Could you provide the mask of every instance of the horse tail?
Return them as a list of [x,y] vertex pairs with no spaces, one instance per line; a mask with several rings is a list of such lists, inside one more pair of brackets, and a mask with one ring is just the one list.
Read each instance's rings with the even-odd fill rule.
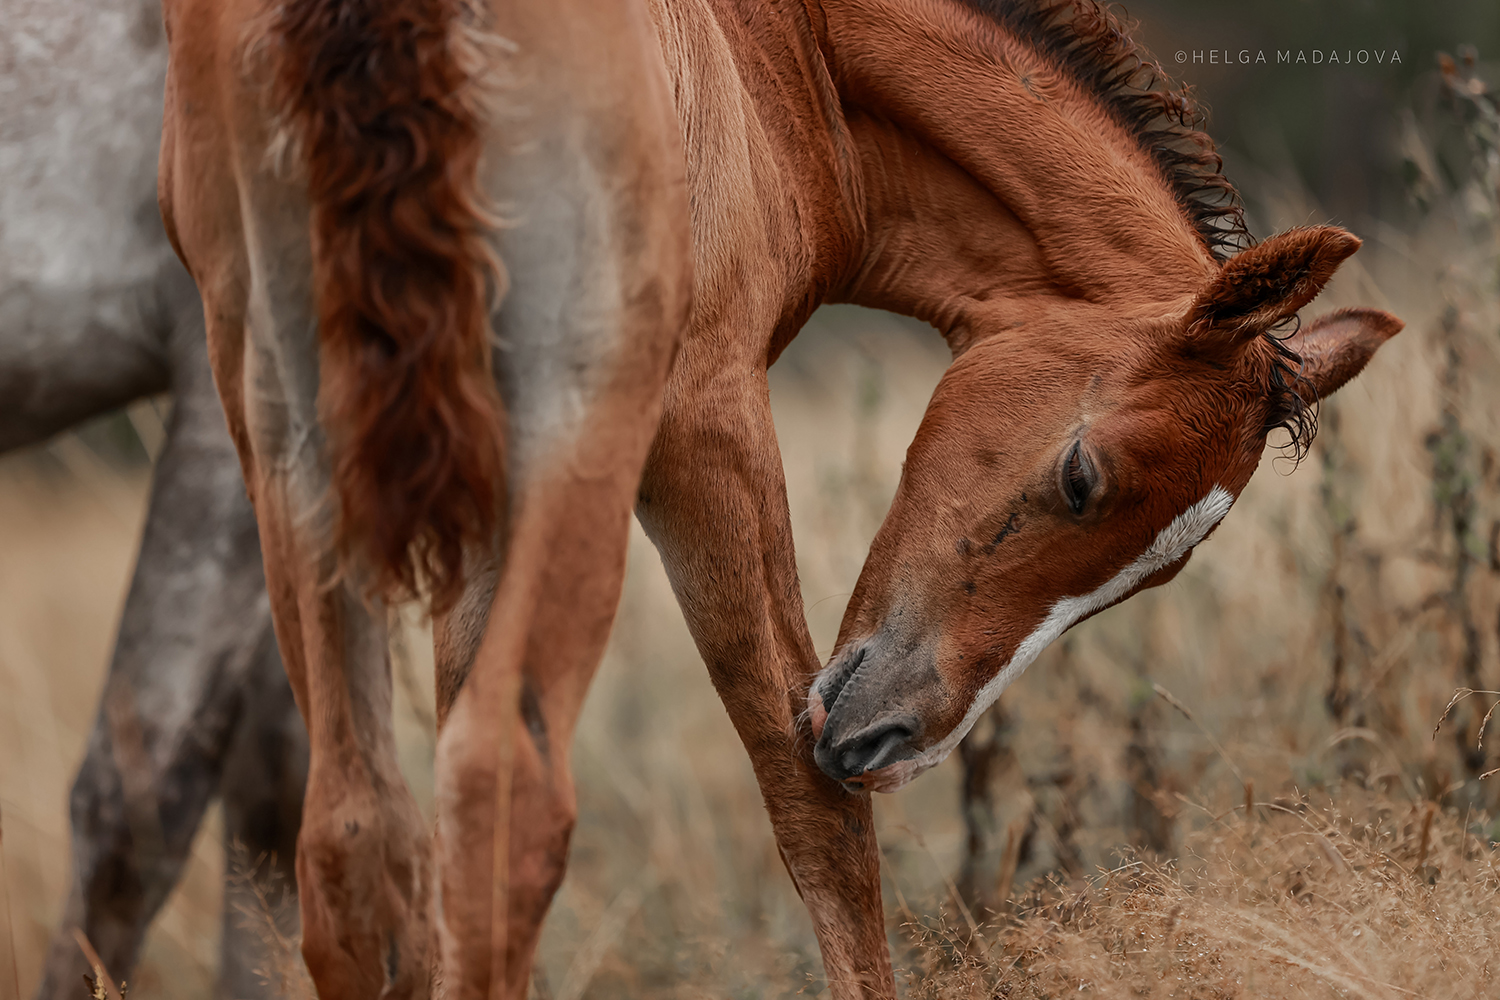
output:
[[283,132],[277,137],[305,173],[311,206],[313,272],[320,340],[319,411],[327,436],[337,514],[334,537],[341,564],[364,564],[370,594],[397,599],[416,596],[425,584],[436,611],[449,607],[463,591],[465,550],[493,545],[505,502],[504,407],[493,382],[488,318],[492,299],[503,291],[505,273],[486,236],[498,226],[480,186],[479,167],[484,142],[486,73],[489,61],[467,0],[285,0],[270,29],[270,95]]

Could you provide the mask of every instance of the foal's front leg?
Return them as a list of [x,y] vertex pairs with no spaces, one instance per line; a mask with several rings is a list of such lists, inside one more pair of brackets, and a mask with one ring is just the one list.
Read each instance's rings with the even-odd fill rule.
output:
[[495,353],[495,369],[508,419],[506,545],[490,586],[476,578],[463,606],[438,623],[439,734],[435,770],[440,905],[437,918],[443,988],[452,1000],[523,1000],[540,924],[563,874],[576,809],[569,760],[574,723],[607,637],[622,582],[631,508],[658,417],[670,364],[688,316],[691,281],[691,228],[679,128],[645,3],[551,0],[544,4],[497,4],[496,31],[517,45],[509,101],[527,112],[507,128],[506,155],[490,161],[486,187],[499,204],[517,207],[517,219],[496,236],[511,281],[494,325],[503,347]]
[[811,677],[819,667],[806,624],[796,570],[783,472],[772,420],[765,372],[699,377],[704,359],[685,348],[641,488],[636,514],[660,551],[685,616],[714,683],[752,759],[783,861],[812,915],[833,996],[852,1000],[895,995],[880,895],[879,861],[869,796],[851,794],[816,769],[810,730],[799,718]]

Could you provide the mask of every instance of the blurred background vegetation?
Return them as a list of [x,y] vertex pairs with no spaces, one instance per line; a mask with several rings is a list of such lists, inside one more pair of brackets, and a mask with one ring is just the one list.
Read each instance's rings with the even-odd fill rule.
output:
[[[1500,923],[1495,847],[1500,734],[1481,746],[1481,723],[1497,695],[1467,697],[1434,732],[1455,690],[1500,690],[1500,114],[1490,82],[1500,80],[1500,6],[1489,0],[1444,3],[1144,0],[1128,5],[1141,37],[1175,78],[1195,84],[1258,237],[1294,225],[1335,221],[1367,241],[1308,315],[1351,304],[1391,309],[1409,324],[1357,382],[1323,405],[1317,445],[1296,470],[1273,450],[1232,515],[1177,580],[1079,626],[1033,665],[946,765],[877,805],[895,957],[912,996],[1495,996]],[[581,813],[570,870],[544,935],[535,993],[545,998],[820,994],[819,963],[809,921],[780,865],[749,766],[700,664],[653,550],[637,530],[619,620],[580,728],[576,757]],[[39,948],[56,915],[66,881],[65,797],[92,715],[145,499],[147,457],[137,412],[0,463],[0,724],[4,735],[5,858],[17,949]],[[821,654],[830,653],[845,600],[895,487],[904,450],[948,355],[933,331],[896,317],[841,307],[819,312],[771,373],[808,615]],[[152,938],[133,996],[204,996],[211,988],[220,878],[247,861],[224,856],[211,820]],[[396,656],[402,757],[418,797],[430,797],[430,652],[414,619]],[[1208,50],[1265,52],[1269,63],[1213,65]],[[1360,49],[1387,53],[1385,64],[1342,62]],[[1277,64],[1277,51],[1308,52],[1309,64]]]
[[[1229,176],[1243,184],[1252,208],[1259,208],[1260,190],[1244,181],[1245,173],[1288,171],[1300,179],[1326,218],[1357,230],[1372,223],[1409,224],[1421,208],[1412,199],[1410,128],[1414,119],[1431,129],[1432,150],[1443,181],[1452,186],[1467,175],[1465,144],[1455,121],[1440,122],[1439,108],[1446,100],[1436,71],[1439,52],[1454,56],[1466,49],[1476,52],[1487,80],[1500,63],[1500,6],[1488,0],[1448,0],[1435,4],[1382,0],[1274,0],[1249,4],[1218,0],[1137,0],[1124,6],[1140,24],[1136,35],[1175,78],[1191,83],[1211,111],[1210,130],[1224,152]],[[1292,62],[1277,64],[1277,52],[1290,52]],[[1314,51],[1321,52],[1322,65],[1313,65]],[[1369,53],[1369,62],[1358,63],[1361,50]],[[1253,61],[1263,51],[1267,64]],[[1240,64],[1242,50],[1252,62]]]

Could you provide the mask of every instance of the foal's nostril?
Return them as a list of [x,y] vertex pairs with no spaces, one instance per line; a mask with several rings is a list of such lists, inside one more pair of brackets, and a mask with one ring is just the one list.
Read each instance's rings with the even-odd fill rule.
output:
[[818,746],[815,752],[820,768],[836,779],[843,780],[890,765],[910,756],[914,746],[916,727],[913,720],[904,717],[871,726],[854,736],[831,747]]

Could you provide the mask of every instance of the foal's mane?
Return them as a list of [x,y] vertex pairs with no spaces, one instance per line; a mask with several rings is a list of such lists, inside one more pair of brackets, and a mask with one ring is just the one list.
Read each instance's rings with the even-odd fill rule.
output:
[[1222,173],[1222,161],[1211,138],[1201,128],[1206,117],[1187,86],[1175,87],[1159,63],[1129,36],[1133,25],[1096,0],[961,0],[1043,55],[1093,97],[1153,160],[1209,252],[1221,261],[1254,242],[1247,230],[1238,193]]
[[[1129,36],[1135,25],[1098,0],[960,0],[1048,59],[1096,100],[1151,158],[1209,252],[1221,262],[1255,243],[1246,226],[1239,194],[1222,172],[1222,161],[1211,138],[1202,129],[1206,116],[1187,85],[1176,87],[1158,62]],[[1317,430],[1317,397],[1301,374],[1302,357],[1287,346],[1285,329],[1266,331],[1269,409],[1263,431],[1281,428],[1289,435],[1284,449],[1298,462],[1305,455]]]

